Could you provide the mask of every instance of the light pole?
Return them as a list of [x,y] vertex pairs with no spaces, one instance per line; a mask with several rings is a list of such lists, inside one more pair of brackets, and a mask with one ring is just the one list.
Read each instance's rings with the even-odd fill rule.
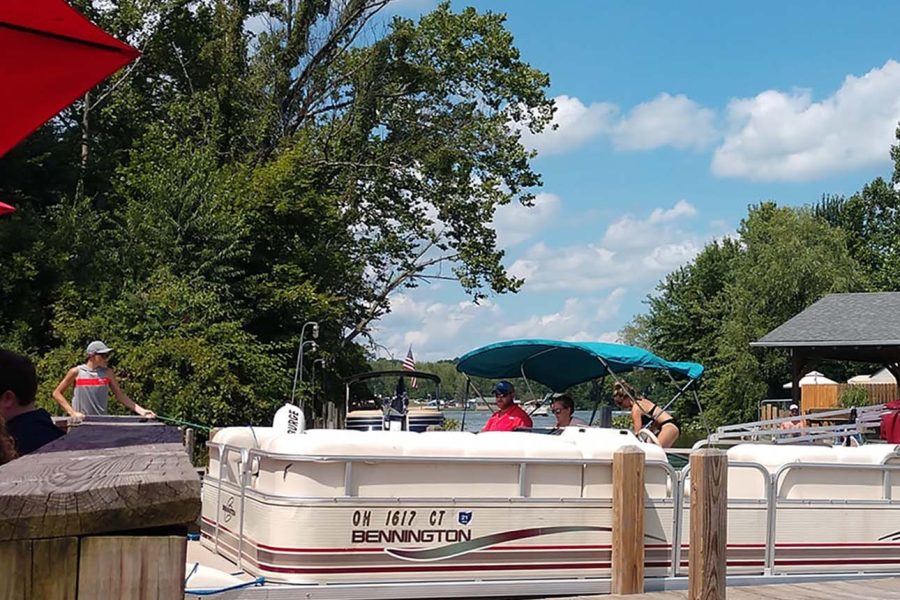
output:
[[302,371],[304,351],[304,347],[308,345],[311,346],[313,351],[316,349],[316,342],[311,340],[304,341],[305,331],[308,326],[312,326],[312,338],[317,340],[319,332],[319,324],[316,322],[306,322],[301,329],[301,337],[295,369],[295,373],[293,382],[291,398],[291,403],[295,404],[295,397],[298,380],[298,375],[302,383]]

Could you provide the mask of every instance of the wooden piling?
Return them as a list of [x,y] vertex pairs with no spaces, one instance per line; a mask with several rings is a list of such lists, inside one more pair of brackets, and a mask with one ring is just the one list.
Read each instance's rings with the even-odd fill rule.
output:
[[184,442],[186,451],[192,465],[194,460],[196,441],[196,434],[194,428],[187,428],[184,432]]
[[637,446],[627,446],[616,451],[613,460],[613,498],[611,591],[615,594],[629,594],[642,593],[644,589],[644,477],[645,455]]
[[722,450],[705,448],[693,453],[690,460],[691,495],[689,573],[689,600],[726,600],[727,490],[727,454]]
[[178,429],[158,424],[124,422],[76,426],[65,436],[36,452],[0,466],[0,600],[82,600],[102,598],[161,600],[183,598],[187,526],[200,514],[200,482],[184,450]]

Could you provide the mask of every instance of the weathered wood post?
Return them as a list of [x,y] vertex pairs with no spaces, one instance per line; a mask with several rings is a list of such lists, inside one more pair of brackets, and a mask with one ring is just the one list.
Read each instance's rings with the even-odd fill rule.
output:
[[182,446],[180,433],[175,427],[108,418],[99,424],[86,423],[70,430],[68,434],[38,451],[0,466],[0,600],[83,600],[105,598],[155,600],[183,599],[187,525],[196,520],[200,510],[200,482]]
[[726,600],[727,490],[727,456],[724,450],[704,448],[692,454],[690,460],[691,492],[689,574],[689,600]]
[[644,589],[644,477],[645,455],[637,446],[627,446],[616,451],[613,460],[613,498],[611,591],[615,594],[629,594],[642,593]]
[[187,428],[184,432],[184,442],[186,451],[192,465],[194,459],[196,443],[196,434],[194,428]]

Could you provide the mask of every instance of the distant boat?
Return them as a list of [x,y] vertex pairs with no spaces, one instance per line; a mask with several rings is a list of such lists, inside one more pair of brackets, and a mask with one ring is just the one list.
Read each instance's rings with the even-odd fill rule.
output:
[[527,412],[532,416],[549,416],[549,408],[547,404],[539,404],[534,402],[530,402],[524,405],[523,404],[523,409]]
[[[346,428],[352,430],[367,431],[398,430],[422,432],[432,428],[443,428],[444,419],[439,400],[435,399],[428,402],[424,405],[411,406],[405,383],[406,377],[431,381],[435,387],[435,397],[439,399],[441,379],[435,374],[420,371],[398,370],[386,370],[358,374],[345,379],[345,400]],[[360,398],[351,394],[351,385],[370,380],[397,377],[397,385],[393,394],[385,397],[373,398],[366,397]]]

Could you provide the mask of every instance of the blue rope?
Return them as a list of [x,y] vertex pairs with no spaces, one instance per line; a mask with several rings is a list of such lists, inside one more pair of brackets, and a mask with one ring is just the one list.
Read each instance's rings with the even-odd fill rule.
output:
[[265,577],[259,577],[252,581],[234,585],[227,587],[215,589],[207,589],[195,590],[185,589],[185,594],[200,596],[209,596],[234,590],[239,589],[256,586],[263,586],[265,583]]

